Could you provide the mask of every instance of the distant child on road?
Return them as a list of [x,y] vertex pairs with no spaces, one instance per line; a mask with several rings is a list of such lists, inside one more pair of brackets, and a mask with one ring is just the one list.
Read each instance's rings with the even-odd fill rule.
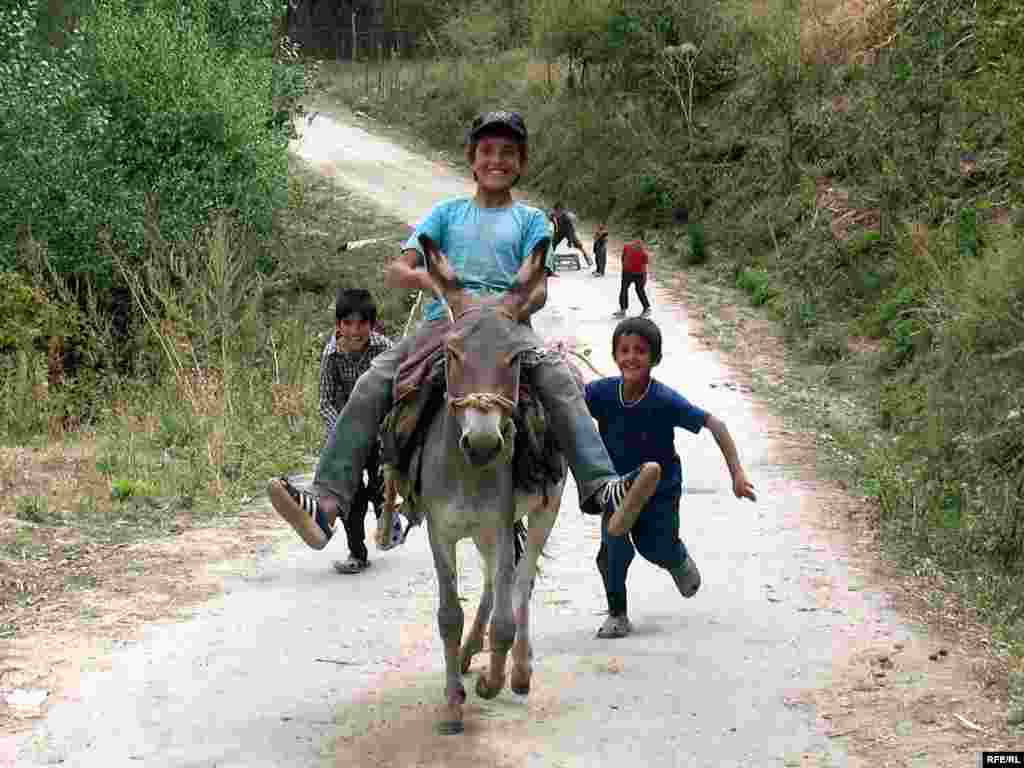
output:
[[649,258],[641,237],[628,243],[623,247],[622,258],[622,270],[619,300],[620,310],[612,316],[619,318],[625,317],[628,306],[628,290],[630,285],[634,285],[639,299],[643,307],[643,316],[650,315],[650,303],[645,291]]
[[552,244],[555,249],[564,239],[572,247],[577,249],[581,252],[588,267],[592,264],[591,259],[579,238],[576,232],[574,215],[565,209],[561,202],[557,202],[552,210],[551,217],[553,228],[553,235]]
[[594,276],[603,276],[605,272],[607,257],[607,243],[609,233],[606,224],[601,223],[595,233],[593,245],[593,249],[595,264]]
[[637,549],[646,560],[668,570],[683,598],[693,598],[701,584],[700,572],[679,536],[679,511],[682,489],[682,465],[674,446],[674,431],[678,426],[697,435],[704,426],[712,433],[722,453],[731,476],[734,496],[753,500],[757,499],[738,457],[736,446],[724,422],[689,402],[684,396],[651,376],[652,369],[662,358],[662,337],[659,328],[647,318],[630,318],[618,324],[612,336],[613,357],[622,375],[592,381],[586,385],[585,398],[617,471],[625,474],[645,462],[657,462],[661,467],[661,479],[654,493],[637,516],[620,521],[602,518],[602,542],[596,561],[605,587],[609,615],[597,635],[603,639],[628,636],[632,628],[627,613],[626,576]]
[[[369,369],[373,359],[393,346],[389,339],[373,330],[377,320],[377,306],[370,292],[364,289],[339,290],[337,297],[335,329],[325,346],[321,357],[319,410],[324,422],[327,438],[333,433],[339,416],[360,376]],[[335,571],[345,574],[359,573],[369,567],[368,552],[365,542],[365,517],[369,504],[373,502],[375,514],[380,518],[383,498],[382,476],[379,467],[379,451],[373,451],[365,469],[370,482],[362,483],[353,501],[351,511],[343,522],[350,554],[347,560],[334,562]]]

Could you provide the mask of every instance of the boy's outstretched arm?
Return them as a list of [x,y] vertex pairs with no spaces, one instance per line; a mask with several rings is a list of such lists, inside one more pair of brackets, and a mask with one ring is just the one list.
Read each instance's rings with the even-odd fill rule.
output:
[[713,415],[708,413],[705,426],[713,435],[727,464],[733,483],[733,493],[738,498],[747,498],[752,501],[756,501],[753,484],[748,479],[738,457],[738,452],[734,441],[724,422]]

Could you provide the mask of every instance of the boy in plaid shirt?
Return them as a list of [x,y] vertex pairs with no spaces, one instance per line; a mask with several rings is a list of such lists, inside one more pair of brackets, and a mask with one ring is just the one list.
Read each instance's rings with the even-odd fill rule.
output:
[[[359,376],[367,370],[376,356],[392,347],[392,342],[386,337],[373,331],[377,316],[377,307],[369,291],[357,288],[339,290],[336,303],[336,326],[322,353],[320,373],[320,394],[319,411],[324,420],[327,438],[333,432],[340,413],[346,404]],[[364,484],[357,494],[352,505],[352,512],[345,519],[344,524],[350,555],[346,561],[335,561],[334,567],[337,572],[345,574],[359,573],[369,566],[364,520],[369,504],[373,502],[375,513],[379,518],[382,509],[383,485],[379,462],[379,450],[374,450],[366,467],[369,482]]]

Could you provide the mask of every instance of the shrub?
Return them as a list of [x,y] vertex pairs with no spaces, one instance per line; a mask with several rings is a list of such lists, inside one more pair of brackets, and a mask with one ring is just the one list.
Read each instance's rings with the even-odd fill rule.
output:
[[698,265],[706,263],[708,259],[708,251],[706,245],[705,234],[703,225],[698,222],[690,222],[687,227],[687,233],[689,248],[687,255],[687,263],[691,265]]
[[760,306],[767,303],[778,295],[778,291],[771,286],[769,274],[766,269],[746,267],[739,274],[736,281],[736,286],[751,295],[751,303],[755,306]]
[[[54,48],[37,42],[36,21],[28,9],[0,11],[0,115],[0,268],[18,264],[14,232],[27,228],[47,248],[52,266],[59,275],[89,276],[100,293],[100,304],[110,308],[115,268],[98,242],[103,235],[133,262],[141,262],[150,238],[144,222],[150,201],[159,208],[158,235],[168,241],[185,240],[217,210],[229,210],[264,237],[270,232],[274,212],[286,204],[286,142],[290,128],[289,115],[306,83],[301,68],[292,59],[271,63],[272,9],[260,1],[213,4],[198,0],[185,4],[162,0],[142,4],[121,0],[97,0],[92,11],[82,16],[80,29],[66,34],[64,46]],[[275,108],[285,119],[273,119]]]

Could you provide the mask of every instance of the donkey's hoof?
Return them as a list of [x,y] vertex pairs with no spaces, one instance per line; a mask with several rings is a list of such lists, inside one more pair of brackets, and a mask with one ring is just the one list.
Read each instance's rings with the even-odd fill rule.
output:
[[456,735],[464,732],[464,723],[460,720],[446,720],[438,723],[437,730],[440,735]]
[[524,696],[529,694],[531,685],[531,674],[528,672],[519,673],[517,670],[513,670],[510,679],[510,686],[513,693]]
[[496,697],[503,687],[503,679],[498,685],[492,685],[486,675],[482,674],[477,678],[476,687],[477,695],[484,699],[492,699]]
[[463,675],[468,673],[474,656],[482,650],[482,645],[467,643],[460,651],[460,668]]

